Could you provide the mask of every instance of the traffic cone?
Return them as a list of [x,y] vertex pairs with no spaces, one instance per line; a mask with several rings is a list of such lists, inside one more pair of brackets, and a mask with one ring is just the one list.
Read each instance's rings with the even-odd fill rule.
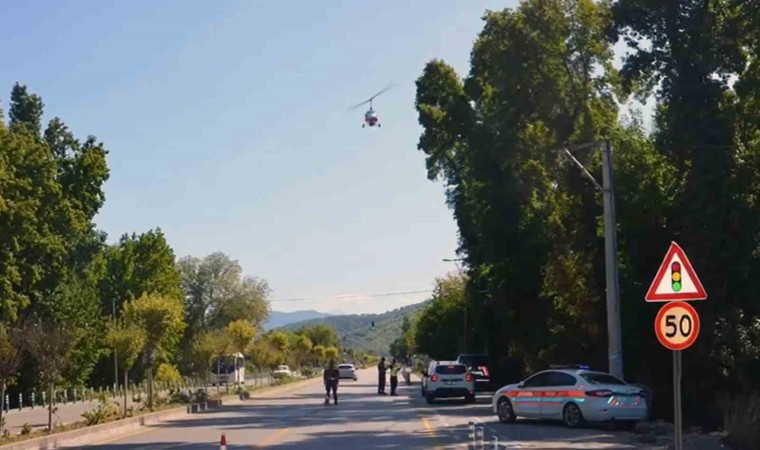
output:
[[221,435],[219,450],[227,450],[227,446],[225,433]]

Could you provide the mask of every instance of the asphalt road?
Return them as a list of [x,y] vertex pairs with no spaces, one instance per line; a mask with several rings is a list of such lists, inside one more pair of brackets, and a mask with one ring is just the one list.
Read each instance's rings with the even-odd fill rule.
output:
[[468,447],[469,421],[478,422],[483,425],[488,449],[493,449],[493,438],[498,436],[500,448],[549,449],[636,449],[628,434],[599,428],[571,430],[560,424],[524,421],[509,425],[500,424],[489,411],[488,396],[479,397],[478,403],[470,405],[456,400],[427,405],[420,396],[419,382],[407,387],[401,382],[398,397],[376,395],[376,373],[369,370],[360,372],[358,382],[342,381],[339,388],[339,406],[322,406],[324,393],[320,379],[289,390],[282,390],[232,405],[154,426],[130,436],[86,448],[102,450],[165,450],[172,449],[205,450],[218,449],[222,432],[227,436],[227,450],[257,449],[261,448],[330,450],[341,449],[382,449],[397,448],[407,450],[440,449],[464,449]]

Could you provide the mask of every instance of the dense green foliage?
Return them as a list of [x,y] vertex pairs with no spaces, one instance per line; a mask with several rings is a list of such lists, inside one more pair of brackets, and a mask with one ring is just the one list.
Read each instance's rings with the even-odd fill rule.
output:
[[[746,1],[653,2],[642,0],[622,0],[614,4],[584,0],[526,0],[517,8],[485,13],[485,25],[472,49],[470,73],[463,80],[442,60],[429,61],[418,80],[416,104],[423,131],[418,147],[427,155],[428,178],[445,182],[447,201],[459,227],[459,251],[467,266],[466,302],[471,319],[470,351],[489,351],[498,377],[507,382],[552,363],[586,362],[605,369],[607,360],[604,260],[601,197],[580,171],[554,148],[606,139],[613,145],[625,371],[628,378],[653,385],[657,398],[670,398],[670,353],[658,344],[651,329],[657,306],[644,303],[643,296],[671,239],[686,249],[711,297],[696,305],[704,323],[699,341],[684,354],[685,373],[701,374],[684,382],[685,408],[690,418],[705,423],[718,419],[719,412],[700,393],[745,388],[757,371],[760,348],[760,303],[751,295],[752,280],[760,276],[759,221],[760,132],[757,119],[758,91],[757,16]],[[618,121],[617,102],[632,92],[644,96],[657,93],[656,129],[649,136],[636,121],[625,125]],[[621,36],[632,50],[619,74],[612,64],[612,45]],[[601,179],[599,153],[592,148],[576,155],[597,179]],[[671,410],[666,401],[654,404],[658,414],[667,416]],[[436,319],[443,328],[448,315]]]
[[109,178],[105,147],[91,135],[82,141],[76,138],[60,118],[54,118],[43,127],[44,102],[18,83],[12,89],[7,123],[0,110],[0,301],[0,341],[0,380],[18,380],[9,395],[14,398],[17,390],[52,389],[54,384],[70,386],[110,386],[114,380],[114,357],[119,364],[119,381],[126,381],[125,367],[132,381],[141,381],[156,368],[160,377],[176,379],[177,367],[185,375],[207,375],[214,354],[247,350],[259,325],[269,317],[268,286],[264,280],[243,276],[240,264],[221,253],[214,253],[202,259],[189,257],[178,260],[160,227],[140,234],[125,234],[116,242],[108,246],[105,233],[98,230],[92,220],[104,203],[103,183]]

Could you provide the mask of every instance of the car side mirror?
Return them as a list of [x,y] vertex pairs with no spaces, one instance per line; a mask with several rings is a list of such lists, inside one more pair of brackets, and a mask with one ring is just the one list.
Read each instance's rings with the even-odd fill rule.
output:
[[517,387],[521,389],[524,388],[524,383],[520,383]]

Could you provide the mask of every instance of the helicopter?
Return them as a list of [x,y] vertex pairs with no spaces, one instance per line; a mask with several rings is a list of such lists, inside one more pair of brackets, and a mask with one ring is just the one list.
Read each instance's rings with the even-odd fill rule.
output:
[[367,125],[371,127],[376,126],[379,128],[381,127],[377,113],[373,108],[372,104],[374,99],[385,92],[393,86],[392,84],[386,87],[382,90],[368,99],[353,106],[348,110],[352,111],[356,109],[365,104],[369,103],[369,110],[366,111],[364,117],[364,123],[362,124],[362,128],[366,127]]

